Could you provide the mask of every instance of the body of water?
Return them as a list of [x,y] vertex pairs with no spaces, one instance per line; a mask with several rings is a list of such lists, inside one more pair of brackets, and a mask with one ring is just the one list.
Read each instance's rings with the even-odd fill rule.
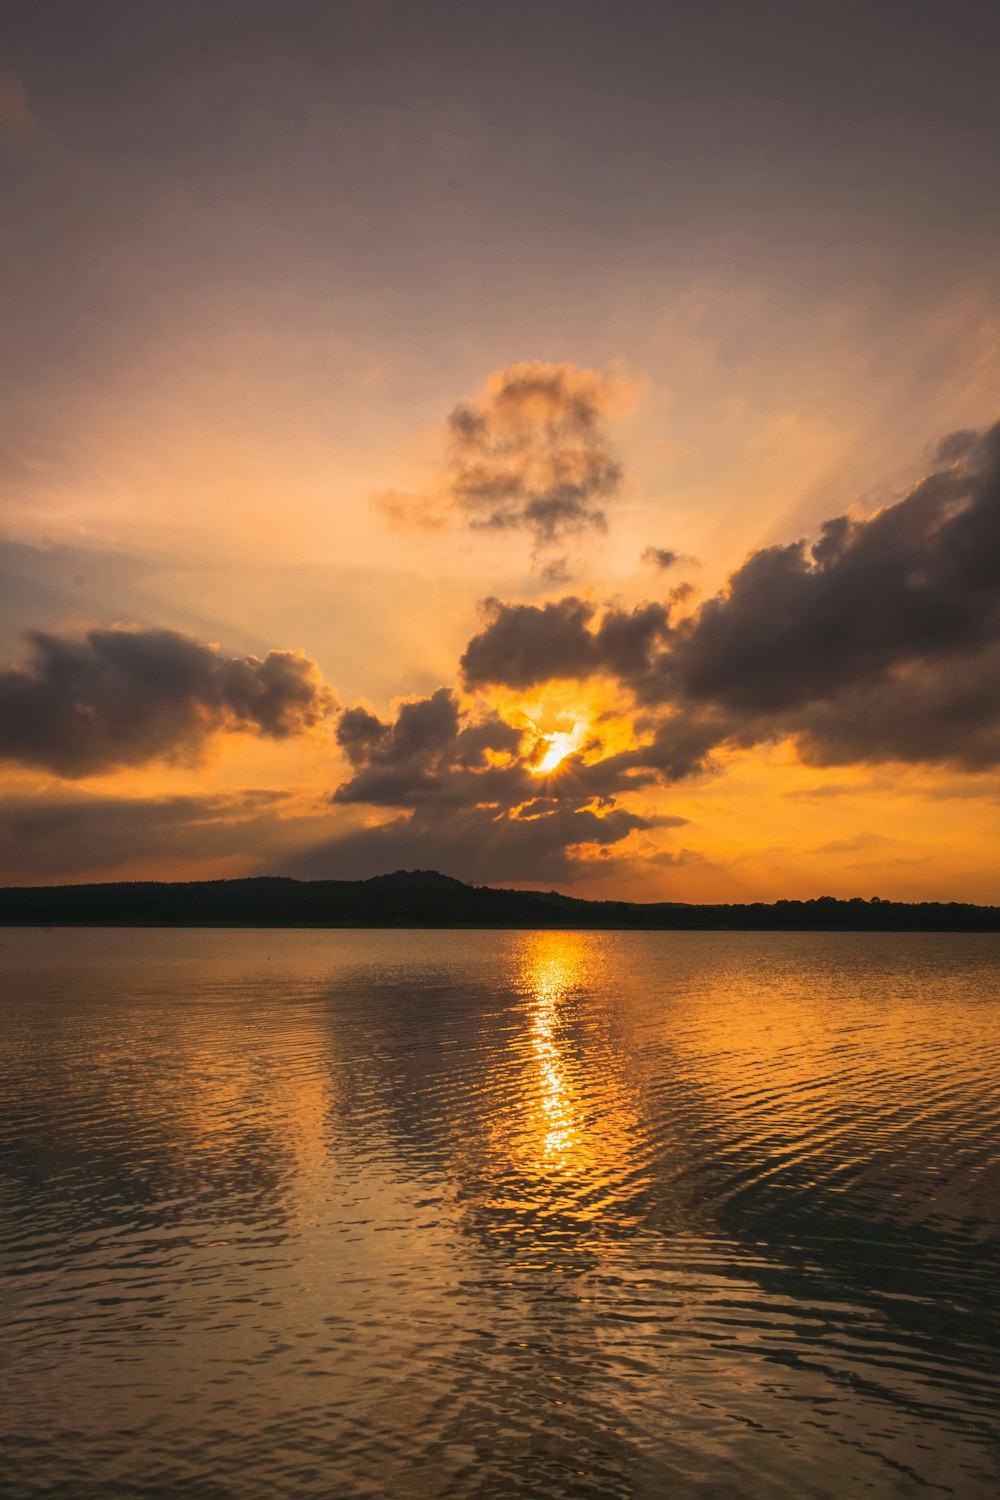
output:
[[435,1500],[439,1497],[957,1497],[994,1500],[1000,1486],[1000,936],[863,934],[6,930],[0,934],[0,1200],[4,1274],[0,1382],[0,1489],[6,1500],[184,1496],[194,1500]]

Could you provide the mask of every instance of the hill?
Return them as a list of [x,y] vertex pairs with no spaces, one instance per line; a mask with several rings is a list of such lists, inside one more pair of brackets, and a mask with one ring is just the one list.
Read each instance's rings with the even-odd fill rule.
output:
[[283,876],[197,882],[138,882],[0,889],[0,925],[291,927],[424,927],[435,928],[978,931],[1000,931],[1000,908],[958,903],[906,903],[878,900],[824,898],[743,904],[636,903],[586,900],[561,894],[469,885],[436,871],[400,871],[360,881],[299,881]]

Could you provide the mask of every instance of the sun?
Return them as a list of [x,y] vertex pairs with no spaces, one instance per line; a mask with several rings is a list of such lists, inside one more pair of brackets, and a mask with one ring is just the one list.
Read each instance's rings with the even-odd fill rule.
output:
[[579,720],[571,730],[554,732],[540,737],[547,747],[540,759],[530,768],[534,775],[546,775],[552,772],[574,751],[580,747],[586,731],[586,725]]

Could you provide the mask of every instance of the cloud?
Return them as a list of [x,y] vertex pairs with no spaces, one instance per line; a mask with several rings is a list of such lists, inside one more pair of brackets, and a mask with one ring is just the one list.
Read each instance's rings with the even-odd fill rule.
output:
[[975,771],[1000,761],[1000,423],[986,433],[954,433],[937,448],[938,467],[901,500],[864,521],[843,514],[825,523],[818,541],[759,550],[730,579],[728,588],[678,627],[669,655],[660,661],[637,691],[651,701],[663,691],[687,705],[710,705],[738,723],[742,740],[785,734],[797,736],[804,758],[819,765],[888,760],[950,762]]
[[451,690],[443,687],[430,697],[401,704],[394,722],[384,722],[361,706],[343,712],[336,735],[353,768],[353,775],[334,792],[333,801],[342,804],[361,803],[374,806],[409,807],[434,804],[449,807],[502,798],[510,804],[536,794],[538,788],[527,762],[515,758],[524,737],[523,731],[492,714],[470,723],[462,723],[457,700]]
[[478,704],[464,710],[454,692],[444,687],[428,697],[402,703],[392,721],[384,721],[362,705],[346,709],[340,717],[336,734],[352,772],[330,798],[337,805],[395,809],[399,815],[379,825],[353,829],[296,858],[288,872],[307,875],[368,874],[400,866],[431,865],[464,879],[560,879],[634,832],[681,825],[686,820],[671,816],[648,817],[623,806],[619,796],[658,776],[657,770],[643,767],[639,749],[605,754],[597,732],[581,738],[580,746],[551,774],[537,775],[537,766],[550,741],[527,721],[519,725]]
[[840,692],[832,699],[809,707],[796,726],[802,758],[813,765],[845,765],[858,761],[951,762],[973,772],[1000,765],[1000,643],[966,658],[952,657],[942,662],[908,664],[880,678]]
[[32,652],[27,664],[0,672],[0,758],[48,769],[65,778],[81,777],[155,759],[195,759],[212,735],[222,731],[243,731],[282,740],[316,727],[335,707],[335,697],[323,683],[315,663],[298,651],[271,650],[265,657],[225,658],[217,648],[168,629],[94,628],[81,637],[58,636],[38,631],[25,634]]
[[424,807],[377,826],[359,829],[323,843],[285,863],[284,871],[302,878],[361,878],[398,868],[433,868],[471,882],[559,880],[571,876],[589,861],[582,851],[593,853],[619,844],[633,832],[660,826],[656,821],[615,806],[604,812],[553,799],[518,811],[486,807],[461,807],[442,817],[439,810]]
[[760,549],[732,574],[725,589],[680,620],[672,620],[668,602],[603,613],[572,595],[541,607],[486,601],[487,626],[471,640],[461,661],[466,683],[524,689],[551,678],[603,675],[615,680],[650,717],[664,770],[702,764],[714,745],[745,745],[791,736],[798,740],[804,758],[820,765],[887,760],[949,762],[976,771],[1000,761],[1000,423],[985,433],[953,433],[936,450],[937,468],[902,499],[866,520],[843,514],[824,523],[818,540]]
[[530,535],[537,548],[547,548],[575,532],[606,529],[606,507],[620,491],[622,474],[605,432],[605,418],[619,396],[622,384],[596,372],[565,363],[524,362],[493,374],[478,397],[458,404],[447,419],[439,483],[421,493],[388,492],[377,499],[378,506],[394,523],[427,528],[458,524],[474,530],[520,530]]
[[0,881],[15,883],[110,870],[134,860],[148,858],[197,860],[244,854],[258,861],[269,852],[284,852],[290,842],[302,839],[300,810],[291,807],[283,793],[268,790],[250,789],[201,796],[185,795],[151,799],[86,795],[9,798],[0,802]]
[[907,497],[865,521],[842,515],[826,522],[812,547],[803,542],[757,551],[733,574],[725,592],[702,605],[672,651],[671,672],[686,698],[723,704],[742,713],[772,714],[835,698],[843,691],[882,681],[911,664],[967,658],[989,646],[1000,634],[1000,424],[985,435],[947,438],[937,452],[951,461],[928,476]]
[[682,561],[678,553],[669,549],[652,546],[647,546],[641,554],[641,561],[654,567],[661,571],[666,571]]
[[[471,880],[559,881],[629,855],[645,840],[629,838],[683,822],[637,811],[631,794],[711,768],[719,751],[791,737],[808,763],[944,762],[982,773],[1000,762],[1000,431],[954,434],[937,449],[934,470],[900,500],[865,520],[846,513],[824,523],[817,540],[761,549],[746,559],[716,596],[677,618],[670,598],[629,607],[568,595],[541,605],[486,600],[484,623],[461,657],[462,686],[477,695],[471,701],[449,686],[402,704],[386,719],[361,704],[338,713],[335,736],[349,770],[327,801],[353,824],[347,831],[291,855],[301,842],[261,835],[269,848],[284,851],[288,873],[354,876],[404,865],[433,866]],[[0,755],[70,777],[158,758],[192,758],[214,733],[240,731],[280,738],[308,732],[333,712],[336,703],[314,664],[300,653],[273,651],[263,657],[225,658],[217,648],[171,631],[116,627],[73,637],[34,633],[29,663],[0,672]],[[197,807],[155,803],[147,817],[81,803],[6,815],[7,846],[83,860],[94,847],[114,850],[229,847],[227,828],[278,813],[207,807],[202,840]],[[588,678],[604,679],[566,722],[546,735],[508,695]],[[570,753],[550,774],[535,774],[553,742]],[[358,828],[368,814],[386,821]]]
[[607,607],[596,629],[591,628],[597,612],[595,605],[571,595],[542,606],[504,603],[494,598],[485,600],[486,628],[469,642],[460,664],[464,680],[471,687],[499,684],[522,690],[556,678],[584,678],[601,672],[631,680],[648,670],[653,649],[670,635],[669,607],[656,603],[643,605],[631,611]]

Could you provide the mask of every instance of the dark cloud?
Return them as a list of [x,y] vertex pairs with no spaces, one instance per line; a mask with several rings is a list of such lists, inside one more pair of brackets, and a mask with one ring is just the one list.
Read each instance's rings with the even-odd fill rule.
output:
[[[937,468],[903,499],[867,520],[843,515],[825,523],[817,541],[763,549],[750,556],[716,597],[675,621],[669,603],[600,606],[573,595],[540,606],[487,600],[485,626],[470,642],[460,664],[468,687],[528,690],[553,679],[607,678],[633,723],[632,744],[603,754],[600,720],[554,773],[534,774],[548,742],[527,723],[478,706],[466,711],[451,688],[402,704],[390,719],[357,705],[340,714],[335,735],[351,770],[330,800],[343,809],[384,809],[395,815],[290,856],[293,841],[264,831],[254,837],[281,852],[290,873],[360,875],[403,865],[436,866],[467,879],[562,880],[629,851],[628,837],[683,821],[645,817],[625,804],[629,793],[706,770],[716,750],[794,736],[805,761],[824,765],[883,761],[948,762],[981,772],[1000,763],[1000,427],[985,434],[954,434],[937,449]],[[240,730],[281,738],[307,731],[332,710],[334,700],[309,659],[291,651],[237,659],[174,631],[115,628],[71,638],[35,633],[30,663],[0,673],[0,754],[70,776],[161,757],[191,757],[215,731]],[[247,826],[290,821],[282,810],[261,804],[174,799],[151,804],[58,802],[0,811],[0,850],[9,865],[42,873],[106,865],[154,850],[202,858],[247,847]]]
[[503,603],[495,598],[485,601],[486,628],[469,642],[460,664],[464,679],[469,686],[500,684],[523,690],[554,678],[583,678],[602,672],[628,679],[642,676],[649,668],[653,651],[670,633],[669,608],[656,603],[644,605],[630,611],[606,608],[596,629],[591,628],[597,612],[594,605],[571,595],[560,600],[541,606]]
[[595,612],[594,606],[572,595],[543,606],[504,603],[492,597],[483,606],[487,619],[487,627],[470,641],[460,661],[463,677],[470,687],[499,684],[522,690],[553,678],[585,677],[598,669],[594,637],[589,627]]
[[797,736],[804,758],[821,765],[886,760],[949,762],[975,771],[1000,762],[1000,429],[999,424],[986,433],[954,433],[937,447],[939,467],[900,501],[865,521],[843,515],[825,523],[817,543],[768,548],[755,554],[731,577],[728,588],[679,627],[671,652],[637,688],[649,700],[664,690],[688,707],[708,705],[727,716],[742,741],[782,734]]
[[491,381],[477,403],[458,405],[448,418],[451,443],[451,489],[458,508],[472,527],[524,527],[541,543],[549,543],[567,532],[606,525],[602,504],[615,494],[621,483],[621,469],[610,453],[601,423],[608,390],[600,375],[571,366],[529,363],[513,366]]
[[127,862],[143,858],[199,860],[235,855],[251,856],[255,861],[286,852],[289,845],[303,840],[306,822],[278,791],[251,789],[204,796],[178,796],[148,799],[90,796],[21,797],[0,801],[0,881],[14,883],[72,877],[82,872],[109,870]]
[[78,777],[157,759],[194,758],[214,733],[226,730],[250,732],[282,740],[316,726],[336,704],[313,662],[298,651],[271,651],[264,657],[225,658],[216,648],[170,630],[117,628],[91,630],[81,637],[58,636],[38,631],[26,633],[31,652],[29,663],[0,672],[0,758],[43,767],[65,777]]
[[552,558],[543,565],[540,569],[541,576],[550,583],[564,583],[569,581],[572,575],[572,570],[569,557],[564,555]]
[[597,655],[605,670],[625,679],[641,678],[648,669],[655,650],[669,638],[671,632],[669,607],[659,603],[647,603],[627,611],[616,608],[607,608],[601,618],[595,637]]
[[364,708],[347,709],[341,716],[337,736],[352,765],[354,774],[334,792],[334,802],[403,807],[431,804],[453,806],[500,797],[512,802],[538,791],[527,764],[512,760],[522,741],[522,731],[493,715],[462,726],[456,697],[444,687],[430,697],[402,704],[393,723],[385,723]]
[[457,808],[443,818],[439,810],[424,807],[378,826],[355,830],[286,861],[285,872],[304,878],[361,878],[398,868],[430,867],[471,882],[561,880],[576,873],[588,861],[576,851],[582,845],[592,854],[619,844],[634,831],[660,826],[656,821],[615,806],[602,813],[564,801],[542,798],[518,811],[478,806]]
[[[620,844],[631,832],[683,824],[679,817],[644,817],[620,805],[619,796],[659,777],[658,769],[645,764],[640,750],[602,756],[596,738],[546,776],[533,770],[548,740],[489,712],[464,716],[452,691],[442,688],[429,697],[403,704],[392,722],[383,721],[364,707],[347,709],[341,716],[337,736],[351,763],[352,775],[333,793],[334,804],[402,809],[402,814],[385,824],[351,831],[298,857],[288,872],[314,875],[369,874],[400,866],[429,865],[466,879],[551,879],[562,878],[606,848]],[[626,650],[617,640],[609,649]]]
[[[448,418],[442,477],[437,487],[419,494],[390,493],[379,498],[380,508],[397,523],[431,527],[457,522],[473,529],[524,530],[540,548],[548,547],[571,533],[606,527],[605,506],[621,489],[622,472],[610,449],[603,423],[613,397],[612,383],[597,373],[571,365],[530,362],[515,365],[492,376],[478,399],[457,405]],[[565,575],[566,560],[548,564],[550,576]]]
[[711,753],[715,748],[734,736],[735,728],[729,721],[711,712],[697,712],[680,710],[668,713],[654,721],[653,741],[642,753],[644,764],[655,769],[668,783],[680,780],[706,769],[711,765]]
[[772,714],[854,693],[863,684],[888,683],[892,675],[923,663],[967,660],[1000,636],[1000,424],[985,435],[946,439],[938,454],[953,455],[950,465],[931,474],[901,501],[865,521],[842,515],[824,523],[818,542],[762,549],[733,574],[726,591],[703,605],[674,644],[668,673],[687,699],[720,704],[741,713]]
[[872,682],[859,684],[829,700],[810,706],[796,722],[800,752],[806,761],[819,765],[851,764],[859,761],[950,762],[970,771],[981,771],[1000,765],[1000,644],[966,658],[949,657],[948,661],[912,664]]
[[647,546],[641,554],[641,561],[665,572],[682,560],[677,552],[669,549],[652,546]]
[[985,433],[954,433],[935,450],[939,467],[899,501],[866,520],[844,514],[824,523],[818,540],[759,549],[732,575],[724,591],[673,623],[668,604],[602,614],[573,595],[541,607],[487,602],[488,625],[467,647],[461,666],[469,685],[502,684],[521,690],[552,677],[615,677],[652,716],[655,750],[647,759],[669,776],[703,764],[714,745],[797,736],[805,757],[818,763],[891,760],[946,761],[976,770],[1000,762],[1000,424]]

